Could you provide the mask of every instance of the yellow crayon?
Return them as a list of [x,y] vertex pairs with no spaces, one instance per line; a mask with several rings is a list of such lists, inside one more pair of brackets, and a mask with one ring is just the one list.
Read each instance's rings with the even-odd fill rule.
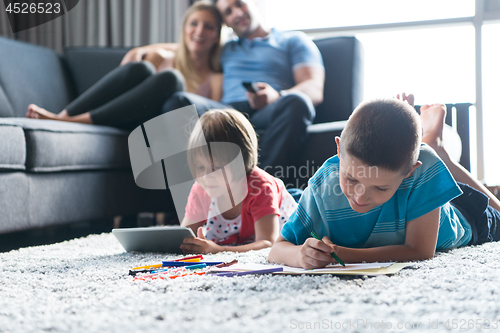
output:
[[154,264],[156,265],[152,265],[136,267],[132,268],[134,270],[145,269],[160,268],[164,266],[161,264]]
[[194,258],[192,259],[185,259],[177,260],[180,262],[201,262],[201,259],[199,258]]

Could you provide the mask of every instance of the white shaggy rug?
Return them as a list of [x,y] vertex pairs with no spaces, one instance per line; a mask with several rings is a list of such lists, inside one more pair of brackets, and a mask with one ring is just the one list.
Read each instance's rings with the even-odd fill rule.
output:
[[[468,329],[491,332],[500,331],[500,243],[493,243],[441,253],[431,260],[419,263],[392,276],[366,277],[306,276],[246,276],[234,277],[192,276],[168,280],[135,281],[127,274],[130,268],[141,265],[159,263],[163,260],[178,258],[172,255],[126,253],[111,234],[102,234],[51,245],[27,248],[0,254],[0,332],[235,332],[336,331],[384,332],[419,331],[458,331]],[[227,261],[237,257],[242,262],[266,262],[268,249],[238,255],[227,253],[204,256],[208,260]]]

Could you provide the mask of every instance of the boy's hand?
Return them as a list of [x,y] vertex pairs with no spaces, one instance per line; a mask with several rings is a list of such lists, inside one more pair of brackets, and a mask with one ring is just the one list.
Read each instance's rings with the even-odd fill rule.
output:
[[197,228],[197,238],[188,238],[184,239],[183,243],[180,247],[183,251],[185,253],[199,254],[214,253],[222,252],[223,248],[219,245],[212,241],[206,239],[203,234],[202,227]]
[[302,246],[301,244],[299,252],[300,254],[299,260],[300,266],[305,269],[321,268],[331,263],[335,263],[335,260],[331,257],[330,253],[334,250],[335,245],[326,236],[323,238],[323,242],[314,238],[308,238]]

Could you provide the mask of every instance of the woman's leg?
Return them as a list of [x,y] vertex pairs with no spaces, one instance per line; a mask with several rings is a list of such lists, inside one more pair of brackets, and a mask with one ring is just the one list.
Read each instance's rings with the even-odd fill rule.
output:
[[469,173],[466,169],[456,162],[451,160],[443,144],[443,134],[444,121],[446,114],[446,106],[439,104],[434,104],[432,105],[425,105],[420,108],[422,122],[423,134],[422,141],[426,143],[433,148],[449,169],[455,181],[466,184],[475,189],[486,194],[489,198],[489,205],[499,211],[500,211],[500,201],[482,184]]
[[103,105],[90,111],[89,114],[94,124],[112,126],[128,130],[132,130],[144,122],[161,114],[162,105],[175,93],[184,90],[184,79],[182,75],[179,71],[173,69],[162,72],[149,77],[135,87],[129,90],[125,93]]
[[[70,103],[63,111],[57,114],[51,112],[32,104],[28,107],[28,111],[26,115],[28,118],[49,119],[88,123],[92,121],[87,112],[105,104],[130,90],[141,83],[147,78],[155,74],[155,68],[150,62],[134,62],[118,67],[106,75],[95,84]],[[83,115],[80,117],[76,116]]]

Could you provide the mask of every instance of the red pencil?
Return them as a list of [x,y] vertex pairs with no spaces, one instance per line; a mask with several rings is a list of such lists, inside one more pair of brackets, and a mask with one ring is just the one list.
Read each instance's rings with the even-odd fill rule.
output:
[[194,259],[196,259],[200,258],[198,259],[203,260],[203,256],[201,255],[195,255],[197,256],[192,256],[179,259],[173,260],[171,261],[180,261]]

